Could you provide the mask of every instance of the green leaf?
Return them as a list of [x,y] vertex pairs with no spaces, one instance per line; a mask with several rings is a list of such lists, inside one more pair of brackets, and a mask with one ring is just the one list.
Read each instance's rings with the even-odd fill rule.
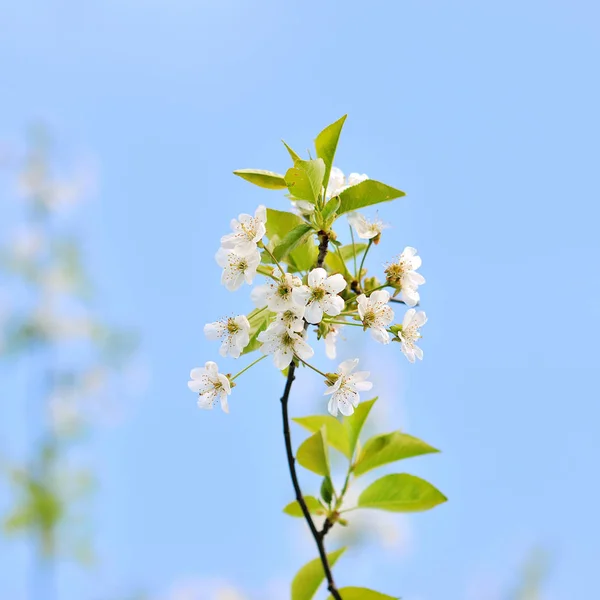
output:
[[[345,587],[338,590],[343,600],[400,600],[400,598],[396,596],[394,597],[365,588],[359,587]],[[333,596],[329,596],[328,600],[333,600]]]
[[336,212],[340,206],[340,200],[338,196],[335,196],[326,203],[324,208],[321,214],[324,221],[326,222],[331,219]]
[[318,256],[318,247],[311,238],[306,242],[299,245],[291,252],[289,254],[286,259],[290,266],[297,271],[307,271],[311,269],[315,266]]
[[365,444],[358,459],[354,472],[357,476],[379,466],[400,460],[430,453],[436,453],[440,451],[415,437],[397,431],[392,433],[377,435],[369,439]]
[[283,175],[277,174],[277,173],[265,170],[249,169],[241,169],[233,172],[236,175],[260,187],[274,190],[285,189],[287,186]]
[[247,317],[250,324],[250,330],[249,334],[250,338],[248,345],[243,350],[242,355],[249,353],[260,347],[260,343],[257,338],[260,333],[266,329],[273,315],[266,309],[254,309]]
[[302,159],[286,142],[282,140],[282,141],[294,163],[299,160],[303,160]]
[[345,419],[343,424],[346,430],[351,455],[354,453],[361,431],[368,416],[375,402],[377,401],[378,397],[367,401],[361,402],[355,410],[353,414]]
[[350,446],[348,440],[348,435],[343,424],[331,415],[318,415],[295,418],[293,420],[300,425],[312,433],[318,432],[323,427],[325,426],[327,443],[350,459],[351,455]]
[[[291,600],[311,600],[325,578],[321,560],[318,558],[311,561],[302,567],[295,576],[291,586]],[[331,567],[333,567],[346,548],[341,548],[333,552],[327,554],[327,558]]]
[[[304,500],[306,504],[310,514],[324,515],[326,511],[318,499],[313,496],[304,496]],[[293,501],[286,506],[282,511],[289,515],[295,517],[303,517],[302,510],[298,501]]]
[[364,508],[371,508],[396,512],[415,512],[428,510],[446,501],[446,497],[432,485],[424,480],[408,474],[391,474],[378,479],[363,491],[358,500],[358,506]]
[[274,249],[273,254],[277,260],[281,260],[284,258],[307,239],[313,230],[312,226],[306,222],[298,225],[288,233]]
[[298,215],[288,211],[282,211],[268,208],[267,213],[266,232],[269,239],[276,237],[282,240],[288,232],[297,226],[306,222]]
[[335,155],[341,131],[347,116],[346,114],[339,119],[325,128],[320,132],[315,140],[315,145],[317,156],[323,159],[326,167],[322,184],[326,186],[329,180],[330,172],[333,165]]
[[331,479],[328,475],[323,479],[320,490],[321,497],[325,503],[329,506],[332,501],[334,490],[333,484]]
[[[340,246],[338,250],[329,252],[326,257],[326,264],[329,266],[332,273],[341,273],[352,279],[353,277],[348,270],[346,262],[352,260],[354,251],[351,243],[350,245]],[[358,257],[367,249],[367,244],[358,243],[356,245],[355,243],[356,255]]]
[[368,179],[356,185],[349,187],[340,194],[341,205],[338,211],[339,215],[349,212],[371,205],[392,200],[406,195],[405,193],[392,187],[372,179]]
[[296,459],[300,465],[307,469],[312,471],[322,476],[326,476],[330,474],[329,459],[325,430],[325,427],[322,428],[303,442],[297,450]]
[[294,167],[290,168],[286,173],[284,178],[290,193],[296,198],[315,203],[322,190],[322,184],[325,171],[325,164],[321,158],[307,161],[297,160]]

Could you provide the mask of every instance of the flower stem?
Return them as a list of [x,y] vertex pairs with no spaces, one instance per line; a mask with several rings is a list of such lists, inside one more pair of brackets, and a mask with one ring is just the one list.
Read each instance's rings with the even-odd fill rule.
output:
[[235,375],[229,379],[231,380],[229,381],[233,381],[248,370],[259,362],[266,358],[266,355],[263,355],[251,363]]
[[265,244],[261,242],[262,244],[263,249],[268,253],[273,260],[283,276],[285,273],[279,262],[274,255],[268,248]]
[[303,364],[327,379],[329,379],[327,375],[315,367],[311,365],[302,359],[300,357],[296,356],[300,362],[304,363]]
[[355,323],[343,321],[329,320],[328,320],[324,322],[331,324],[346,325],[350,326],[363,327],[363,324],[359,323]]
[[366,257],[373,243],[372,239],[370,239],[368,243],[367,247],[363,255],[360,265],[360,267],[356,275],[356,278],[360,281],[361,274],[362,272]]
[[355,278],[358,278],[359,273],[358,272],[357,268],[356,249],[355,240],[352,226],[350,224],[349,226],[352,243],[353,251],[354,270],[355,274]]

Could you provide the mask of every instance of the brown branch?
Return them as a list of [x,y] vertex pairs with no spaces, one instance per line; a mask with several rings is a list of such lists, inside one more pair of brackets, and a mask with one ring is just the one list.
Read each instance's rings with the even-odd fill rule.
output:
[[[320,558],[327,583],[327,589],[335,600],[343,600],[335,584],[323,540],[325,535],[331,526],[326,519],[322,532],[317,530],[304,499],[300,486],[296,470],[289,423],[288,405],[292,385],[295,378],[296,365],[293,361],[289,367],[288,373],[284,390],[281,400],[283,429],[288,466],[297,501],[317,546]],[[322,267],[327,253],[329,238],[328,233],[321,230],[318,234],[320,240],[317,267]]]

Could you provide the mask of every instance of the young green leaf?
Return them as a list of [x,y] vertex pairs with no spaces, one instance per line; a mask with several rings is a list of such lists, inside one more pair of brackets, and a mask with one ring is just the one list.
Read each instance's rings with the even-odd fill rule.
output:
[[415,512],[428,510],[446,501],[446,497],[432,485],[424,480],[408,474],[391,474],[378,479],[364,490],[358,498],[358,507],[385,510],[395,512]]
[[[394,596],[394,597],[365,588],[359,587],[345,587],[338,589],[341,595],[343,600],[400,600],[400,597]],[[327,600],[333,600],[333,596],[329,596]]]
[[349,212],[371,205],[392,200],[406,195],[405,193],[392,187],[372,179],[368,179],[356,185],[349,187],[340,194],[341,205],[338,211],[339,215]]
[[310,239],[303,243],[302,243],[289,253],[286,260],[292,269],[296,271],[307,271],[313,268],[316,263],[318,256],[318,246],[313,242],[315,241]]
[[322,184],[325,171],[325,164],[321,158],[307,161],[297,160],[294,167],[290,168],[286,173],[284,179],[291,194],[296,198],[315,203],[322,190]]
[[267,213],[266,232],[269,239],[276,237],[283,239],[287,233],[299,225],[305,223],[301,217],[288,211],[282,211],[268,208]]
[[331,504],[333,497],[334,489],[331,477],[327,476],[323,479],[320,490],[321,497],[325,503],[329,506]]
[[322,212],[322,217],[325,222],[332,218],[332,217],[340,207],[340,200],[338,196],[335,196],[326,203],[324,208]]
[[260,343],[257,338],[259,334],[266,329],[273,315],[267,309],[254,309],[247,317],[250,324],[250,330],[249,334],[250,338],[249,342],[242,352],[242,355],[249,353],[260,347]]
[[378,398],[376,397],[370,400],[361,402],[350,417],[345,418],[343,424],[346,430],[351,457],[353,455],[362,429],[367,418],[374,404]]
[[277,260],[281,260],[284,258],[297,247],[305,241],[306,241],[310,234],[313,230],[312,226],[307,223],[301,223],[289,232],[274,249],[273,254]]
[[[311,561],[302,567],[295,576],[291,586],[291,600],[311,600],[314,596],[325,577],[321,561],[318,558]],[[327,554],[328,562],[332,568],[346,549],[345,547]]]
[[242,169],[232,172],[236,175],[258,186],[263,188],[276,190],[283,189],[287,187],[284,176],[267,170],[247,169]]
[[348,435],[343,424],[331,415],[317,415],[297,418],[292,419],[304,428],[313,433],[318,431],[325,426],[327,443],[350,459],[351,455],[348,439]]
[[326,168],[324,174],[323,185],[327,185],[329,178],[342,128],[347,117],[346,114],[339,119],[325,128],[320,132],[315,140],[315,145],[317,156],[323,159]]
[[299,464],[306,468],[322,476],[326,476],[330,474],[329,458],[325,432],[325,428],[323,427],[303,442],[297,450],[296,458]]
[[[304,500],[306,504],[310,514],[324,515],[326,511],[318,499],[313,496],[304,496]],[[283,510],[283,512],[293,517],[303,517],[302,509],[297,501],[293,501],[286,506]]]
[[354,471],[355,475],[360,475],[372,469],[391,462],[426,454],[439,452],[440,451],[415,437],[397,431],[391,433],[374,436],[367,441],[364,446],[357,461]]
[[286,142],[282,140],[282,141],[294,163],[299,160],[303,160],[302,159]]
[[[344,600],[400,600],[400,597],[394,596],[394,597],[365,588],[359,587],[346,587],[338,589]],[[329,596],[328,600],[333,600],[333,596]]]

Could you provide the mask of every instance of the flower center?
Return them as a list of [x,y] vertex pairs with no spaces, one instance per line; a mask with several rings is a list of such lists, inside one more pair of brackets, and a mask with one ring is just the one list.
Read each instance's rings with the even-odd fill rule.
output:
[[291,292],[291,290],[287,284],[283,283],[279,284],[276,292],[279,297],[283,299],[287,299]]
[[240,329],[238,325],[233,318],[229,318],[226,326],[228,334],[232,335],[236,334]]
[[377,317],[373,309],[366,311],[363,318],[363,322],[364,326],[369,327],[373,325],[376,321]]
[[322,300],[325,296],[326,295],[326,291],[322,288],[312,288],[310,297],[309,302],[313,302],[314,301],[318,302]]
[[293,347],[295,339],[286,331],[281,336],[281,342],[282,346],[287,347]]
[[248,268],[248,264],[246,259],[244,258],[239,258],[238,263],[237,261],[236,269],[242,273],[244,273]]
[[389,282],[396,284],[400,283],[403,276],[405,272],[405,266],[404,262],[400,262],[389,265],[385,272]]

